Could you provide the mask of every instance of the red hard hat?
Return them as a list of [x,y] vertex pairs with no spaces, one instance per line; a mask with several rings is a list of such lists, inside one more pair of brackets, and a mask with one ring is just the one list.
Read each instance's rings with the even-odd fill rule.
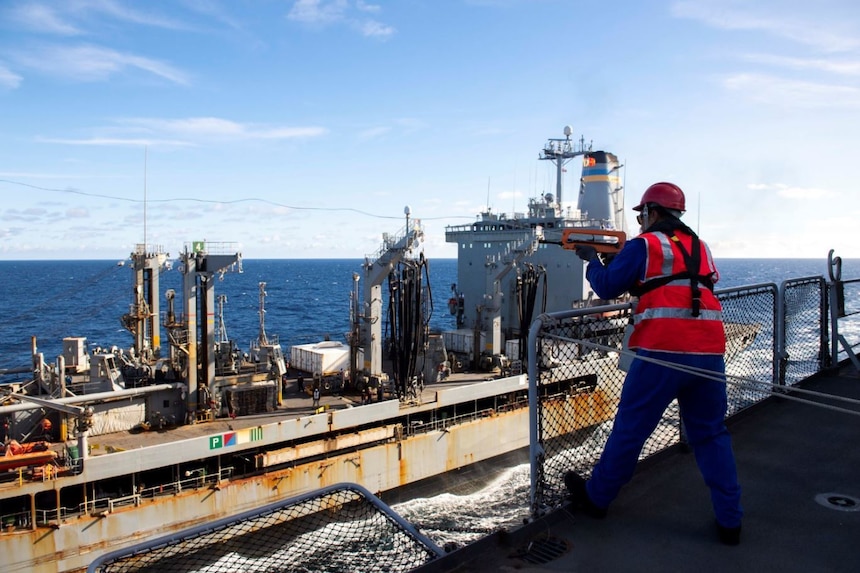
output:
[[683,192],[677,185],[667,182],[659,182],[650,186],[644,193],[639,204],[632,209],[636,211],[641,211],[646,204],[653,203],[661,206],[666,209],[681,211],[685,211],[685,197]]

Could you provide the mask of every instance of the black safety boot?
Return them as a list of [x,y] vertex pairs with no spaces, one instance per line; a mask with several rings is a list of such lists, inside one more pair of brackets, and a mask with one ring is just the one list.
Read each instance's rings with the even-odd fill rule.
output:
[[586,486],[586,480],[573,471],[567,471],[564,476],[564,481],[565,485],[568,490],[571,501],[571,506],[575,509],[581,510],[587,515],[593,518],[601,519],[607,516],[607,509],[599,507],[592,502],[587,493]]
[[721,543],[725,545],[734,546],[739,545],[740,542],[741,526],[733,527],[725,527],[717,523],[718,536]]

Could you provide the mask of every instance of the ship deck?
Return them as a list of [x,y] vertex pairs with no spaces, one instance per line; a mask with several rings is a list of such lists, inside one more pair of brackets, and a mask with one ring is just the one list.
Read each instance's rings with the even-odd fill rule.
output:
[[[535,572],[564,571],[785,571],[822,572],[857,571],[855,543],[860,535],[860,419],[855,415],[775,397],[729,421],[742,489],[742,502],[745,512],[740,546],[724,546],[718,542],[708,493],[691,454],[678,447],[640,465],[633,480],[623,489],[603,521],[561,509],[516,530],[497,532],[419,569],[422,573],[504,571]],[[814,376],[803,383],[803,388],[860,401],[860,376],[850,363],[835,371]],[[529,560],[519,557],[530,549]]]
[[[313,401],[309,391],[299,392],[294,371],[286,384],[282,395],[281,404],[269,412],[232,418],[224,417],[197,423],[172,427],[164,430],[156,430],[141,432],[116,432],[90,437],[90,444],[92,448],[91,455],[97,456],[113,451],[127,450],[257,426],[262,422],[268,422],[280,419],[293,419],[314,414]],[[423,390],[420,401],[410,404],[402,404],[401,411],[405,414],[435,407],[438,391],[479,383],[491,378],[491,373],[455,373],[445,380],[426,385]],[[323,394],[320,398],[320,407],[329,410],[334,410],[361,406],[361,396],[357,393],[344,392],[333,394]],[[59,442],[52,446],[61,451],[63,444]],[[378,402],[374,393],[372,403]],[[389,395],[386,399],[394,399]]]

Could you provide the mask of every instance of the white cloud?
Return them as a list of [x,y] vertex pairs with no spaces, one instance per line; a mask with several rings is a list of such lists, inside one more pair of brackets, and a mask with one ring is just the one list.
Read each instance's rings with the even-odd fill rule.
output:
[[826,189],[811,187],[802,187],[790,185],[782,183],[755,183],[753,184],[748,184],[747,188],[753,191],[775,192],[777,196],[784,199],[797,200],[817,200],[825,198],[839,196],[834,192]]
[[194,147],[210,143],[215,140],[226,141],[259,140],[285,140],[326,136],[328,129],[318,126],[270,126],[254,124],[244,124],[224,119],[212,117],[194,117],[181,119],[139,118],[125,118],[117,121],[117,126],[101,130],[111,132],[111,136],[97,136],[88,138],[72,139],[40,137],[39,142],[85,146]]
[[808,70],[825,72],[843,76],[860,76],[860,61],[856,60],[842,61],[836,61],[832,59],[787,57],[783,56],[760,54],[751,54],[744,57],[746,61],[771,65],[795,70],[804,71]]
[[63,173],[55,173],[23,172],[0,172],[0,177],[9,178],[32,178],[55,179],[60,179],[65,180],[80,177],[90,177],[90,175],[79,175]]
[[69,36],[82,34],[81,30],[74,25],[62,18],[53,7],[33,2],[20,5],[10,12],[11,18],[23,27],[38,32]]
[[323,136],[328,133],[328,129],[321,127],[280,127],[282,128],[251,129],[246,134],[247,138],[266,139],[291,139]]
[[0,88],[17,89],[20,85],[22,80],[21,76],[13,72],[4,66],[0,65]]
[[739,73],[725,77],[722,81],[724,88],[734,91],[751,100],[770,105],[774,104],[789,107],[824,107],[828,108],[841,107],[854,109],[860,106],[860,88],[849,86],[788,79],[763,74]]
[[777,191],[777,195],[782,198],[796,200],[816,200],[828,197],[833,197],[835,194],[827,190],[818,188],[809,188],[786,186]]
[[[728,0],[682,0],[674,3],[671,8],[672,16],[696,20],[717,29],[759,31],[796,42],[827,52],[841,52],[855,50],[860,46],[857,32],[847,26],[852,21],[857,22],[854,14],[839,14],[837,7],[830,3],[806,2],[792,6],[791,17],[783,3],[750,3]],[[804,9],[810,12],[803,14]]]
[[135,69],[147,72],[176,84],[189,85],[189,80],[186,74],[170,65],[153,59],[91,45],[65,46],[47,46],[41,50],[27,54],[19,53],[16,57],[19,64],[49,74],[81,81],[100,81],[108,79],[114,75],[129,69]]
[[137,138],[100,138],[78,139],[42,138],[36,139],[41,142],[69,145],[90,146],[135,146],[142,147],[146,146],[171,147],[184,147],[195,146],[195,144],[187,141],[155,139]]
[[336,0],[327,2],[324,0],[297,0],[289,11],[287,17],[292,20],[312,24],[319,24],[323,25],[342,20],[345,12],[348,6],[346,0]]
[[170,134],[191,137],[218,137],[230,139],[289,139],[313,137],[318,137],[328,133],[328,129],[317,126],[296,127],[288,126],[269,126],[254,124],[244,124],[216,117],[193,117],[181,119],[135,118],[122,120],[118,123],[137,128],[142,128],[149,132]]
[[350,13],[355,12],[364,14],[381,12],[381,7],[376,4],[369,4],[361,0],[356,1],[352,6],[348,0],[296,0],[287,15],[290,20],[318,27],[324,27],[338,23],[342,23],[352,27],[365,37],[382,38],[387,38],[395,33],[395,28],[373,19],[367,19],[361,16],[353,17]]
[[387,134],[391,132],[391,128],[387,126],[380,126],[366,129],[359,133],[358,137],[362,139],[373,139]]
[[65,215],[70,218],[86,218],[90,216],[89,210],[82,208],[70,208],[66,210]]
[[35,208],[17,209],[7,209],[2,215],[2,220],[13,221],[21,221],[32,222],[39,221],[48,214],[48,210],[43,208],[33,207]]
[[176,133],[184,135],[209,136],[213,135],[222,136],[233,136],[242,134],[245,130],[244,126],[232,121],[211,117],[197,117],[181,119],[131,119],[120,122],[134,125],[138,125],[155,132],[163,132]]
[[362,34],[367,37],[387,37],[392,35],[396,32],[394,28],[373,20],[368,20],[358,24],[358,26]]
[[356,7],[359,11],[375,13],[381,11],[381,6],[374,4],[370,4],[361,0],[356,0]]
[[231,28],[237,30],[243,30],[243,25],[240,20],[234,17],[229,13],[229,9],[233,7],[233,3],[220,3],[210,0],[185,0],[182,5],[196,13],[215,20],[222,23]]
[[[186,27],[174,20],[157,15],[151,10],[144,12],[132,9],[131,5],[139,5],[138,3],[120,2],[113,0],[70,0],[59,5],[64,7],[70,18],[78,17],[92,21],[94,16],[106,15],[118,21],[169,29],[182,29]],[[151,5],[147,4],[147,8],[151,8]]]
[[[74,36],[90,34],[88,30],[104,26],[106,22],[122,22],[168,29],[185,29],[184,25],[177,21],[154,14],[152,11],[144,12],[132,9],[130,5],[110,0],[66,0],[62,2],[45,3],[35,2],[23,2],[8,12],[10,19],[25,29],[40,33],[67,36]],[[201,12],[213,14],[216,10],[209,6],[190,6]]]

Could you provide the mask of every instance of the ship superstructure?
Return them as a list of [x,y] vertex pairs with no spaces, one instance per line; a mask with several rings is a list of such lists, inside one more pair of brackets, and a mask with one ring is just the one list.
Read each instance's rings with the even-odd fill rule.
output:
[[[626,231],[621,170],[617,157],[609,152],[595,150],[581,138],[578,142],[571,139],[572,129],[565,126],[563,139],[549,139],[540,153],[539,159],[551,162],[555,168],[555,193],[547,192],[529,199],[527,213],[494,213],[489,207],[473,223],[446,227],[446,241],[457,244],[458,282],[453,286],[449,306],[452,314],[456,315],[458,330],[447,335],[446,342],[453,351],[467,355],[472,363],[479,361],[481,355],[492,357],[505,352],[509,358],[521,358],[516,344],[527,330],[533,316],[545,312],[570,310],[593,296],[584,275],[584,264],[579,258],[559,247],[562,232],[567,228]],[[575,161],[581,162],[581,178],[571,193],[564,189],[565,166]],[[576,203],[563,200],[564,194],[574,194]]]

